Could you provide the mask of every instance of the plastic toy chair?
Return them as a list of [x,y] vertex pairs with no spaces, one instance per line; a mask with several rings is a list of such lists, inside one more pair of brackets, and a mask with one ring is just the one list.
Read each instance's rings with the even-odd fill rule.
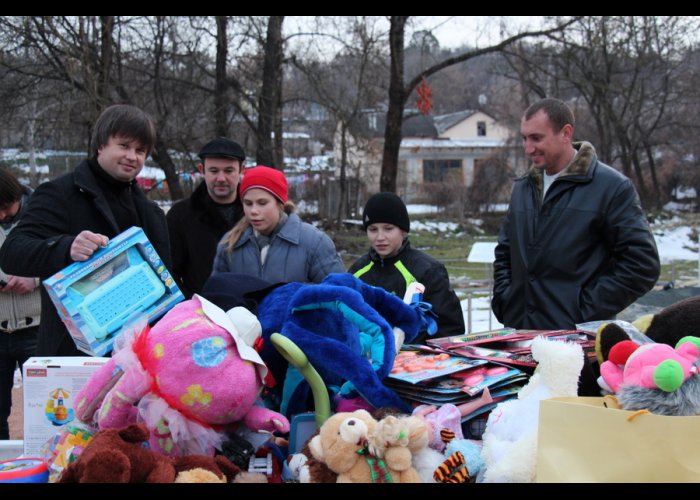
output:
[[274,333],[270,336],[270,340],[277,350],[285,359],[289,363],[299,371],[310,386],[314,402],[315,423],[319,429],[330,416],[330,400],[327,389],[324,382],[316,369],[312,366],[304,352],[290,339],[278,333]]

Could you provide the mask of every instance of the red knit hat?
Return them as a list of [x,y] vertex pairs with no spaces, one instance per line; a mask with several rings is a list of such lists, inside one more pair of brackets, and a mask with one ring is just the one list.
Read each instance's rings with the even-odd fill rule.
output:
[[245,170],[243,178],[240,188],[241,198],[246,191],[252,188],[264,189],[272,194],[283,203],[288,202],[288,184],[283,172],[273,168],[259,165]]

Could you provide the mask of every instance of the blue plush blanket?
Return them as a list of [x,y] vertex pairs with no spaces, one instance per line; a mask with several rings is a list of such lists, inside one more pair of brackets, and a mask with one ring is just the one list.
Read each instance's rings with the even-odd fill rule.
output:
[[401,328],[405,333],[405,341],[410,342],[424,325],[425,319],[418,308],[405,304],[402,300],[380,288],[368,285],[349,274],[331,274],[320,284],[291,283],[277,287],[264,297],[258,305],[258,316],[263,328],[264,345],[261,355],[273,374],[279,387],[284,387],[281,412],[291,415],[311,409],[308,385],[296,374],[288,374],[286,362],[270,343],[269,338],[272,333],[279,333],[289,338],[302,350],[321,376],[329,389],[348,397],[358,394],[375,407],[396,407],[404,411],[411,410],[397,395],[381,383],[392,368],[396,354],[393,327]]

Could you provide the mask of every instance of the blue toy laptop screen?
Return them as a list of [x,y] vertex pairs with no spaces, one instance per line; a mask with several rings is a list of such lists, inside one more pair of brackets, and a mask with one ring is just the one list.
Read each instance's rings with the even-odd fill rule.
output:
[[68,293],[74,299],[82,297],[82,302],[76,299],[75,303],[79,304],[76,309],[97,339],[103,339],[121,327],[135,313],[144,312],[166,292],[165,286],[135,246],[134,246],[68,287]]

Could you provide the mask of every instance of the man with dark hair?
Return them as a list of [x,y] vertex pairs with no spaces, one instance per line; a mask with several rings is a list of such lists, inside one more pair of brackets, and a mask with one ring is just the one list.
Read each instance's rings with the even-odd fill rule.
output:
[[526,175],[515,180],[509,208],[501,227],[495,252],[493,310],[497,318],[507,327],[523,329],[573,329],[577,323],[610,319],[652,288],[658,279],[660,264],[655,241],[641,207],[636,190],[628,178],[598,160],[593,146],[587,142],[572,142],[574,131],[574,117],[568,106],[560,100],[550,98],[536,102],[526,110],[521,122],[521,132],[525,154],[531,158],[532,166]]
[[195,293],[201,293],[203,285],[210,275],[218,243],[226,232],[234,226],[243,216],[243,210],[238,191],[245,155],[243,148],[237,143],[221,136],[205,144],[198,154],[202,162],[198,164],[198,169],[204,180],[194,191],[190,197],[175,204],[168,212],[167,217],[173,263],[172,273],[186,297],[190,297]]
[[[0,440],[10,439],[8,421],[12,405],[12,390],[14,383],[14,372],[30,357],[35,355],[41,306],[38,278],[9,275],[0,270]],[[3,246],[8,235],[14,229],[25,212],[32,190],[19,184],[16,178],[8,170],[0,169],[0,246]]]
[[[155,143],[156,133],[152,119],[140,109],[130,105],[113,105],[103,111],[95,125],[91,142],[92,156],[77,166],[72,172],[39,186],[32,197],[23,218],[0,250],[0,266],[7,272],[24,276],[38,276],[44,280],[75,261],[85,261],[99,248],[107,244],[108,240],[132,226],[138,226],[142,228],[166,265],[170,268],[170,255],[168,234],[164,213],[154,202],[147,200],[136,184],[135,178],[140,172]],[[76,347],[59,317],[46,291],[42,289],[42,307],[37,349],[37,356],[60,356],[83,355]]]

